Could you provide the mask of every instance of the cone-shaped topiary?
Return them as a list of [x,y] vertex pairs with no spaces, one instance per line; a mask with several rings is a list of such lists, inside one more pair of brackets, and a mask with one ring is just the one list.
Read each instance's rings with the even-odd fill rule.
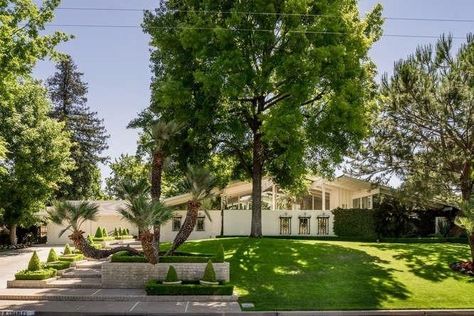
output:
[[215,257],[215,261],[218,262],[224,262],[225,260],[225,254],[224,249],[222,244],[219,244],[219,247]]
[[119,234],[117,229],[115,226],[114,231],[114,236],[117,237],[119,236]]
[[103,232],[101,228],[102,227],[97,227],[97,229],[95,235],[96,238],[102,238],[103,236]]
[[175,266],[170,265],[167,273],[165,281],[168,282],[175,282],[179,281],[178,278],[177,273],[174,267]]
[[129,229],[127,227],[126,230],[126,235],[130,235]]
[[120,236],[124,235],[122,227],[119,227],[119,236]]
[[41,270],[41,263],[39,258],[35,250],[28,264],[28,271],[37,271]]
[[211,260],[209,260],[206,266],[202,280],[208,282],[216,282],[216,274]]
[[72,254],[72,251],[69,245],[70,244],[66,244],[64,249],[63,252],[64,255],[68,255]]
[[48,263],[58,261],[58,256],[54,249],[55,248],[51,248],[48,255],[47,262]]

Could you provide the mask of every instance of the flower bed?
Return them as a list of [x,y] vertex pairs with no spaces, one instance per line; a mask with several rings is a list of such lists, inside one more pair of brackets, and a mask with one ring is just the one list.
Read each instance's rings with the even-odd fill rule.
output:
[[55,269],[49,268],[39,270],[35,271],[23,270],[15,274],[15,279],[18,280],[42,280],[51,278],[55,276],[56,276],[57,271]]
[[155,280],[151,280],[146,283],[145,288],[147,295],[233,295],[233,285],[222,284],[216,285],[201,285],[197,283],[186,283],[178,285],[171,285],[163,284]]
[[463,262],[457,262],[450,264],[450,268],[455,271],[457,271],[467,275],[474,276],[474,263],[472,262],[467,261]]

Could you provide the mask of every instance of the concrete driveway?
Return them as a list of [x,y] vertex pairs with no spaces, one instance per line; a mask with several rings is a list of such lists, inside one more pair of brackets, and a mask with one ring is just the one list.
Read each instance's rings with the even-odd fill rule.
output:
[[6,281],[14,279],[14,274],[20,270],[27,268],[28,263],[34,251],[38,251],[37,252],[42,262],[46,261],[50,248],[54,248],[59,255],[62,251],[64,247],[54,247],[42,245],[36,245],[31,247],[24,249],[4,251],[0,252],[0,288],[6,288]]

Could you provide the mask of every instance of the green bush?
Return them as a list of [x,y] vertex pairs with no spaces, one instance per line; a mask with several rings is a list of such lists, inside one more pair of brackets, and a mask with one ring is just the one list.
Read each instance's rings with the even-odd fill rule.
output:
[[108,235],[107,231],[104,226],[102,229],[102,235],[103,237],[107,237]]
[[114,231],[114,236],[117,237],[119,236],[119,233],[117,228],[115,226]]
[[92,245],[94,242],[93,236],[89,234],[87,237],[87,242]]
[[58,261],[58,256],[54,249],[55,248],[51,248],[48,255],[47,262],[48,263]]
[[63,251],[63,255],[68,255],[72,254],[72,251],[69,245],[70,244],[66,244],[64,249]]
[[375,239],[377,236],[375,228],[374,211],[367,209],[343,209],[339,208],[332,211],[334,215],[334,233],[339,237],[350,237],[371,238]]
[[32,256],[28,264],[28,268],[27,270],[32,272],[41,270],[41,263],[36,251],[34,251]]
[[125,229],[125,234],[128,235],[130,235],[130,233],[128,228]]
[[215,257],[215,262],[219,262],[221,263],[225,261],[225,252],[222,244],[219,244],[219,247],[217,253]]
[[22,270],[15,274],[15,279],[18,280],[42,280],[50,278],[56,276],[56,270],[54,269],[39,269],[41,270],[34,271]]
[[216,282],[216,274],[211,260],[209,260],[206,266],[203,277],[202,278],[203,281],[212,282]]
[[57,260],[59,261],[49,262],[44,265],[44,268],[49,268],[57,270],[61,270],[66,269],[70,267],[71,263],[70,261],[65,261]]
[[148,262],[144,256],[142,255],[131,255],[126,251],[119,251],[111,256],[111,262]]
[[131,235],[124,235],[120,236],[116,236],[115,239],[118,240],[124,240],[131,239],[135,238]]
[[101,226],[97,227],[96,232],[94,236],[96,238],[100,238],[104,237],[103,235],[103,231],[101,227],[99,227]]
[[68,254],[70,255],[65,255],[59,256],[59,260],[62,261],[67,261],[71,262],[83,260],[84,259],[84,255],[82,254]]
[[[159,261],[163,263],[206,263],[213,256],[206,254],[201,254],[177,252],[174,256],[159,256]],[[125,251],[121,251],[112,255],[111,262],[148,262],[144,256],[140,255],[132,255]],[[161,255],[164,253],[159,253]]]
[[94,243],[90,245],[92,246],[92,247],[96,249],[102,249],[103,248],[102,244]]
[[109,241],[116,239],[115,238],[111,236],[106,236],[108,237],[94,237],[93,240],[94,242],[98,242]]
[[168,282],[175,282],[179,281],[176,270],[171,264],[168,269],[165,281]]
[[233,286],[225,284],[226,285],[209,285],[191,284],[169,285],[161,284],[154,280],[150,280],[145,286],[145,288],[147,295],[233,295]]

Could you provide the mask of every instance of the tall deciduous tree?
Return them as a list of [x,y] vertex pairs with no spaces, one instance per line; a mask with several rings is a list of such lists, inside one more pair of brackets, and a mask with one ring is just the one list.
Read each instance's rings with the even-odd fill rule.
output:
[[3,219],[10,231],[10,240],[12,244],[16,244],[16,229],[18,225],[27,226],[35,223],[35,213],[44,208],[45,204],[61,183],[67,181],[67,172],[72,168],[73,164],[69,156],[71,144],[68,133],[64,131],[64,125],[49,117],[51,106],[46,90],[36,82],[26,81],[11,91],[16,95],[11,106],[0,106],[0,134],[5,138],[8,150],[4,162],[6,172],[0,173],[0,204],[4,210]]
[[[474,180],[474,37],[471,33],[454,56],[452,50],[452,37],[443,35],[434,46],[430,45],[417,48],[416,53],[397,63],[392,77],[384,76],[381,89],[380,113],[374,124],[373,134],[353,163],[358,174],[385,176],[395,175],[403,180],[405,188],[421,197],[428,198],[436,197],[446,199],[460,198],[467,203],[473,195]],[[474,250],[474,238],[471,231],[470,244]]]
[[150,185],[150,179],[149,164],[146,164],[139,156],[124,154],[109,164],[111,171],[111,176],[106,179],[106,190],[108,194],[117,198],[124,199],[124,192],[122,189],[121,184],[125,182],[135,184],[145,181]]
[[[152,86],[152,110],[165,120],[173,118],[186,124],[187,135],[181,140],[193,144],[202,143],[201,150],[213,150],[236,157],[240,163],[236,166],[253,180],[251,236],[261,237],[261,196],[262,176],[269,174],[283,187],[292,187],[302,182],[308,170],[324,174],[331,173],[349,148],[357,145],[366,132],[365,116],[371,97],[373,67],[367,56],[368,50],[381,34],[381,7],[377,6],[365,19],[360,18],[356,0],[263,1],[172,1],[163,2],[154,13],[146,11],[143,27],[152,37],[151,44],[154,48],[151,58],[155,75]],[[190,156],[189,148],[181,147],[182,154]]]
[[107,142],[108,136],[102,120],[97,117],[97,112],[92,112],[87,105],[87,93],[88,89],[87,84],[82,80],[83,73],[79,72],[71,57],[67,57],[60,61],[56,66],[57,72],[47,80],[51,98],[54,104],[54,108],[52,112],[52,116],[60,121],[65,122],[66,130],[70,132],[73,144],[72,155],[76,168],[70,171],[69,175],[71,179],[70,183],[64,183],[58,192],[57,197],[73,200],[96,198],[100,197],[100,172],[97,164],[103,162],[107,159],[101,155],[104,150],[108,148]]

